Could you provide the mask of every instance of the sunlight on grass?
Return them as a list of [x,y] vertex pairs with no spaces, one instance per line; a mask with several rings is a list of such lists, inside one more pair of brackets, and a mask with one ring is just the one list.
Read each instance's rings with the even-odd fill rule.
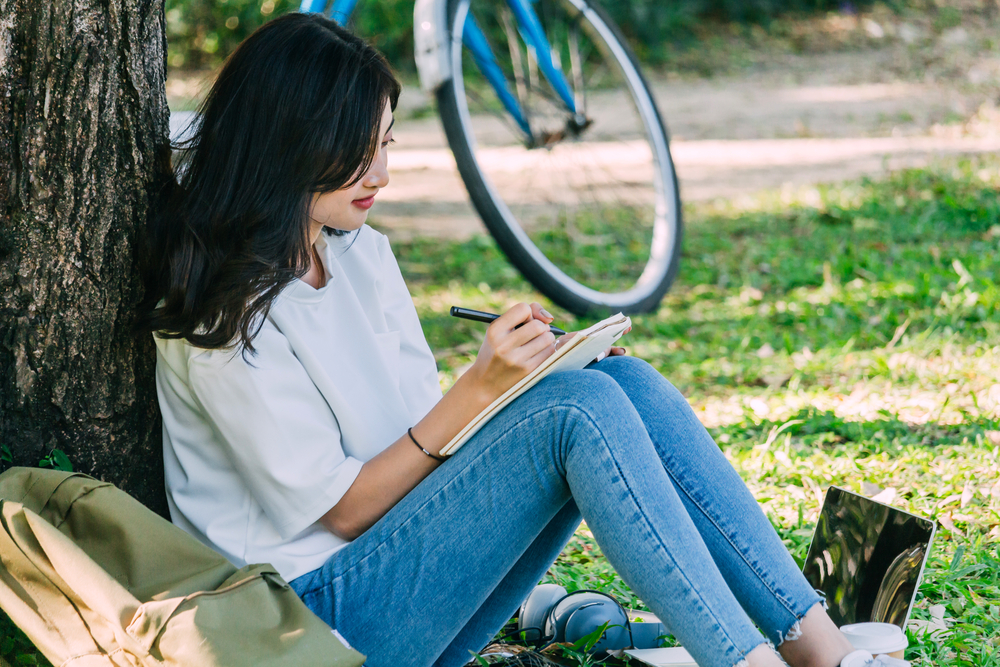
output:
[[[913,616],[927,619],[929,606],[943,603],[954,622],[952,635],[941,641],[914,637],[906,657],[918,665],[997,665],[1000,652],[1000,332],[1000,158],[990,157],[895,173],[882,182],[864,180],[688,207],[684,255],[678,282],[655,314],[633,316],[635,328],[622,344],[660,370],[683,391],[761,503],[795,558],[803,559],[826,488],[833,484],[859,492],[893,488],[895,506],[937,519],[941,525]],[[475,357],[484,327],[447,316],[451,304],[499,312],[517,301],[541,299],[507,263],[488,237],[459,243],[419,240],[395,246],[430,342],[438,357],[442,384],[446,389]],[[548,575],[571,588],[594,588],[613,592],[629,604],[639,604],[583,528]],[[543,301],[565,329],[589,325]]]

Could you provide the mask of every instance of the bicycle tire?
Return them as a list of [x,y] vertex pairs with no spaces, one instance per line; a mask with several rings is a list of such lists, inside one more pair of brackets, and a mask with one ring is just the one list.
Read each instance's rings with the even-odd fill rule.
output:
[[463,25],[471,0],[453,0],[449,4],[450,49],[454,76],[437,90],[437,102],[446,137],[475,209],[506,256],[527,280],[556,304],[577,315],[622,311],[629,313],[649,312],[656,309],[676,276],[679,266],[683,228],[678,184],[669,148],[669,137],[647,82],[621,33],[603,9],[586,0],[562,0],[575,9],[608,44],[609,51],[617,57],[615,63],[624,72],[634,104],[639,110],[644,135],[654,162],[653,176],[657,210],[649,243],[649,255],[637,280],[627,289],[615,291],[596,289],[569,275],[551,261],[529,236],[479,164],[476,140],[465,94],[465,77],[462,66],[464,46],[455,26]]

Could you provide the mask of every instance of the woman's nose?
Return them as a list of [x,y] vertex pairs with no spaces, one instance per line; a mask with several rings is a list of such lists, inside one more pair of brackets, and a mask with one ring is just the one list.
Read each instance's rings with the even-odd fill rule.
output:
[[376,187],[383,188],[389,183],[389,176],[387,166],[387,157],[384,151],[380,151],[373,163],[369,171],[364,180],[364,185],[368,187]]

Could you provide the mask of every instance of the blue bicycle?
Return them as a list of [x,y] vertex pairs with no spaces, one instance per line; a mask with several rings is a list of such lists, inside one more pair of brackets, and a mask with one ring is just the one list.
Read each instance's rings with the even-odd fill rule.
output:
[[[588,0],[417,0],[414,13],[415,58],[422,87],[435,94],[446,136],[474,206],[502,250],[532,284],[559,305],[576,314],[613,310],[640,312],[655,310],[676,275],[681,247],[682,225],[678,188],[665,127],[637,61],[606,12]],[[334,0],[328,14],[346,24],[358,0]],[[301,11],[327,11],[328,0],[303,0]]]

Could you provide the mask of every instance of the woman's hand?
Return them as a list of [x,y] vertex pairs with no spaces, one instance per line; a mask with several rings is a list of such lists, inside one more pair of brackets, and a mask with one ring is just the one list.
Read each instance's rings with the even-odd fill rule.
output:
[[519,303],[503,314],[488,327],[485,339],[475,362],[468,372],[480,388],[495,399],[537,367],[555,351],[555,337],[549,330],[549,324],[555,318],[536,303],[529,304]]

